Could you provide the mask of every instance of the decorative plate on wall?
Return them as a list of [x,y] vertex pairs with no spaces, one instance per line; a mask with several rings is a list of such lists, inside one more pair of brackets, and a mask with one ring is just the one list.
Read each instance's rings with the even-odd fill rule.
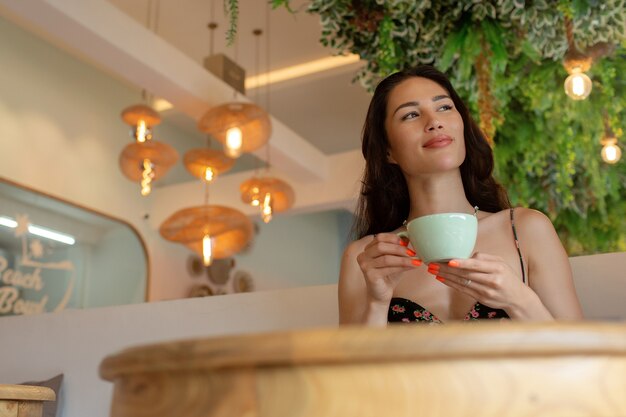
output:
[[213,295],[213,291],[209,286],[205,285],[194,285],[191,289],[189,295],[189,297],[202,297],[211,296]]
[[250,292],[254,290],[254,283],[252,277],[249,273],[245,271],[240,270],[235,273],[233,281],[233,285],[235,293]]
[[235,260],[232,258],[227,258],[223,259],[214,259],[211,265],[207,269],[207,273],[209,280],[213,283],[217,285],[222,285],[226,284],[230,277],[230,271],[234,268],[235,264]]

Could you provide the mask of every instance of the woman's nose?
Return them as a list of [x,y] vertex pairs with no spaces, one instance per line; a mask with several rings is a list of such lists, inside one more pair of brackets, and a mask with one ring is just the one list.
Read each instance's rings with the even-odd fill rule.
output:
[[425,128],[426,131],[432,131],[441,129],[443,126],[442,124],[436,116],[437,115],[432,115],[427,121]]

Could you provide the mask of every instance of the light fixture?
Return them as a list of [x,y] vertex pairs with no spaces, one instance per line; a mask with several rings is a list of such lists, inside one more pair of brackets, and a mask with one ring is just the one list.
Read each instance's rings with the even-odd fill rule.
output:
[[228,171],[234,166],[234,160],[220,151],[207,148],[192,149],[184,155],[183,161],[186,168],[191,174],[207,182],[213,181],[218,175]]
[[590,68],[593,61],[592,54],[596,54],[597,51],[591,51],[587,49],[586,51],[591,53],[583,53],[577,48],[574,37],[574,26],[571,18],[565,16],[565,29],[568,45],[568,49],[563,61],[563,65],[569,74],[564,83],[564,88],[567,95],[574,100],[582,100],[588,97],[592,89],[592,83],[590,78],[585,74]]
[[[69,245],[75,245],[75,239],[73,236],[40,226],[32,224],[28,224],[28,232],[34,235],[52,240],[63,243]],[[0,216],[0,225],[10,228],[15,228],[18,226],[18,222],[16,220],[6,216]]]
[[603,146],[601,153],[601,157],[606,163],[613,164],[617,163],[620,159],[622,153],[620,148],[617,144],[617,140],[618,139],[614,138],[609,139],[603,139],[601,142]]
[[267,224],[272,218],[274,213],[282,212],[287,210],[293,206],[295,199],[295,194],[293,189],[288,183],[278,178],[265,176],[263,177],[254,177],[244,182],[240,186],[241,198],[244,203],[260,208],[263,221]]
[[198,121],[198,129],[209,135],[224,145],[224,153],[231,158],[237,158],[243,153],[251,152],[263,146],[269,139],[271,132],[271,122],[266,112],[256,104],[239,102],[231,102],[212,108]]
[[229,257],[244,249],[253,237],[253,225],[247,216],[238,210],[223,206],[205,205],[181,209],[164,221],[159,230],[162,237],[168,240],[182,244],[192,250],[203,258],[203,263],[207,266],[215,259],[221,259]]
[[276,70],[246,78],[245,83],[245,88],[249,90],[262,87],[270,83],[274,84],[305,76],[330,70],[336,68],[356,63],[360,61],[360,56],[357,54],[347,54],[345,55],[331,56]]
[[[271,134],[271,122],[267,113],[260,107],[255,104],[236,101],[237,95],[237,89],[233,89],[235,101],[214,107],[204,114],[198,122],[198,129],[214,138],[222,144],[226,155],[231,158],[238,158],[243,153],[255,151],[267,143]],[[210,23],[208,27],[211,31],[211,49],[208,61],[213,57],[213,31],[218,26],[214,23]],[[227,70],[223,75],[227,77],[229,73]],[[258,61],[258,46],[257,48],[257,63]],[[241,84],[243,89],[243,78]]]
[[603,146],[601,153],[601,157],[603,161],[609,164],[615,164],[620,160],[622,152],[620,148],[617,143],[617,138],[610,126],[608,115],[605,110],[603,117],[604,130],[604,134],[600,142]]
[[582,100],[588,97],[592,89],[592,80],[584,73],[590,69],[592,63],[592,59],[575,50],[571,50],[566,55],[563,65],[570,75],[566,79],[564,83],[564,88],[567,95],[574,100]]
[[164,143],[153,140],[142,142],[135,142],[130,144],[125,147],[120,155],[119,162],[120,167],[124,175],[133,182],[140,182],[142,195],[147,196],[151,191],[153,182],[163,177],[176,162],[178,158],[178,152],[172,147]]
[[[259,177],[255,174],[253,178],[243,182],[240,186],[241,198],[244,203],[260,208],[262,218],[265,223],[269,223],[272,220],[274,213],[285,211],[293,206],[295,198],[295,194],[293,188],[287,183],[279,178],[268,176],[267,173],[271,167],[269,142],[266,146],[267,155],[266,160],[266,175]],[[269,111],[270,83],[265,83],[267,90],[266,94],[268,113]],[[258,65],[258,39],[262,32],[261,30],[257,29],[252,32],[257,38],[257,67]],[[265,73],[269,75],[269,41],[266,47],[268,71]],[[269,6],[267,7],[266,26],[269,31]],[[256,72],[258,74],[258,66]]]
[[122,111],[121,116],[125,123],[131,126],[131,136],[135,138],[137,142],[143,142],[152,139],[152,128],[161,123],[161,117],[154,109],[144,104],[137,104],[127,107]]

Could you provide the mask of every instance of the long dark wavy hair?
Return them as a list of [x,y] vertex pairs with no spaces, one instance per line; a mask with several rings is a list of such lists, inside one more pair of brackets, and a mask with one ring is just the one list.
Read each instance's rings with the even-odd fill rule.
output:
[[511,207],[506,191],[492,176],[494,164],[493,152],[484,135],[471,116],[467,107],[452,86],[447,76],[431,66],[423,65],[415,68],[394,73],[380,82],[376,88],[368,110],[362,134],[362,152],[366,162],[353,228],[353,235],[358,239],[367,235],[391,231],[400,227],[409,214],[410,204],[409,193],[405,178],[398,165],[389,162],[387,157],[389,145],[385,126],[388,98],[392,90],[402,82],[413,77],[421,77],[429,79],[441,85],[448,92],[463,120],[466,157],[460,168],[465,195],[472,206],[478,206],[482,211],[495,212]]

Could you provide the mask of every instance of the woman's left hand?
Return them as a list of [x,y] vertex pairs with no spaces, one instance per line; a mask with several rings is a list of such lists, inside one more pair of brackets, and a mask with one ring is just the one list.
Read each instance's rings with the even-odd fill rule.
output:
[[524,308],[520,304],[529,299],[530,293],[535,294],[520,278],[501,257],[483,253],[477,253],[468,259],[455,259],[446,264],[429,264],[429,271],[442,283],[463,293],[492,308],[505,310],[510,316],[513,309]]

